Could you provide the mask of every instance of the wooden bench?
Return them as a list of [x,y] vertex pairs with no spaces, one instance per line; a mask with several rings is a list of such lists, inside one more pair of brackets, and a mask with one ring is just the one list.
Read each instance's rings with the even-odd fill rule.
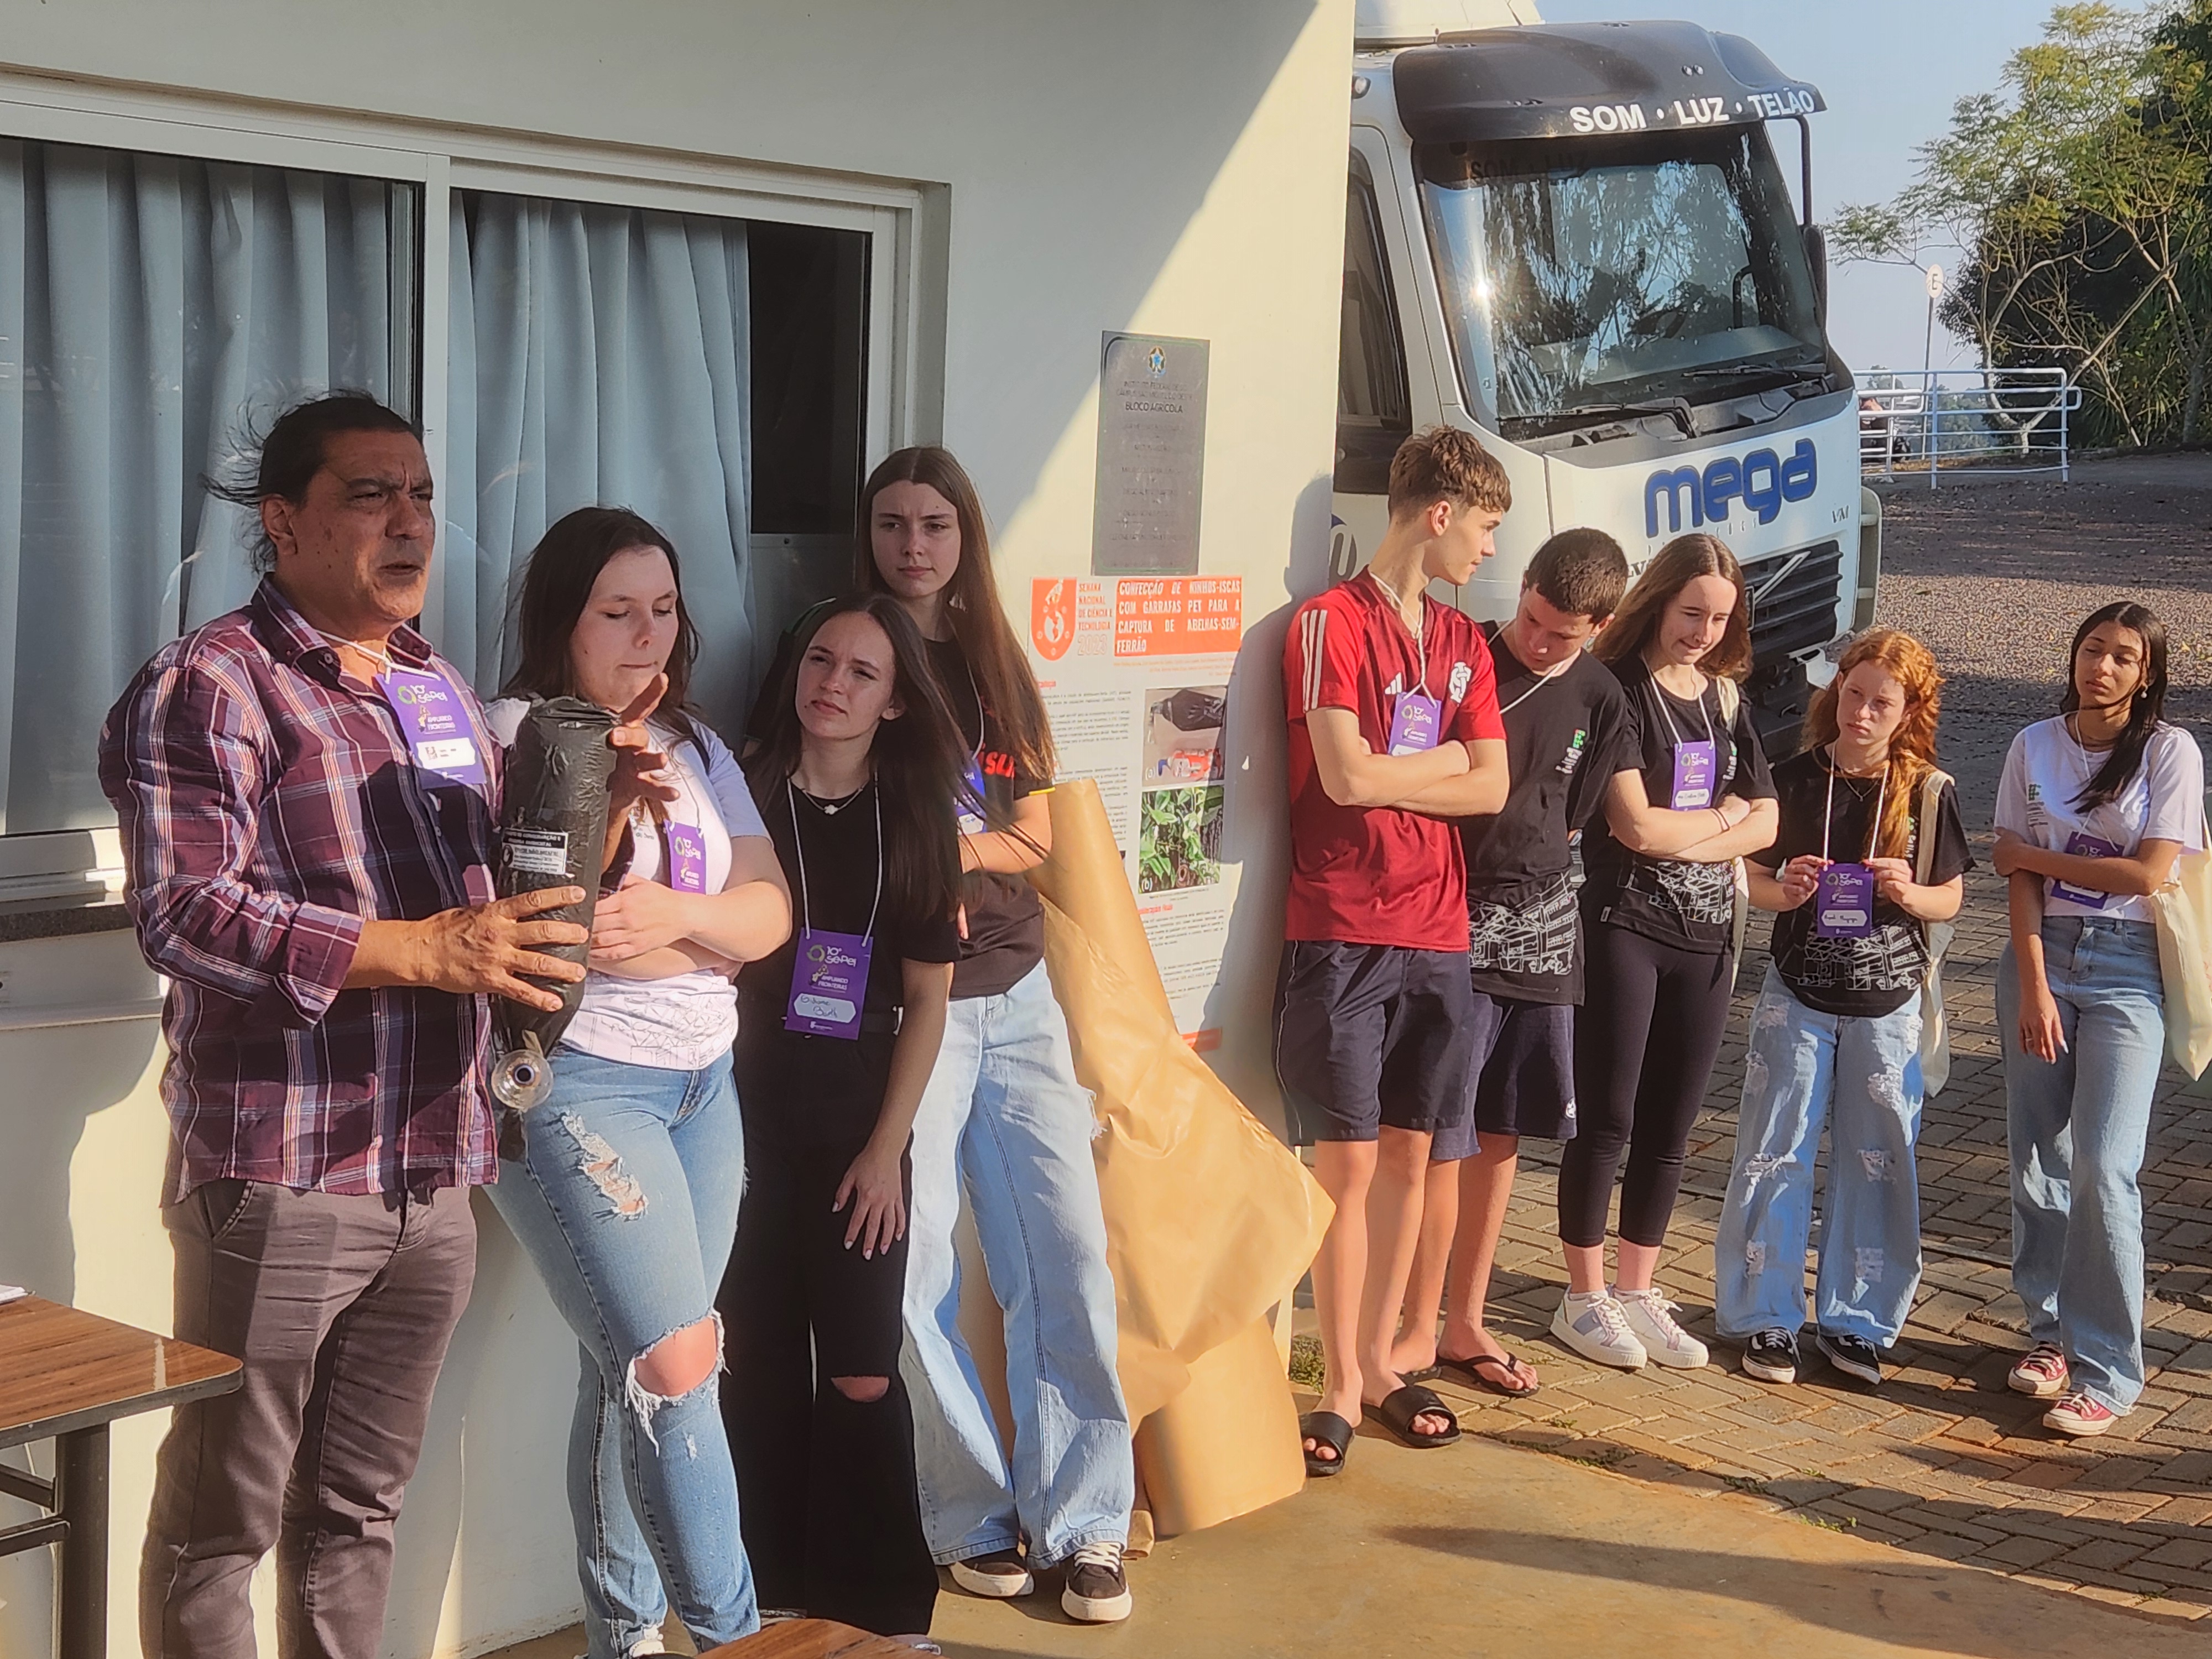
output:
[[824,1620],[799,1620],[772,1626],[754,1635],[714,1649],[700,1659],[911,1659],[913,1650],[902,1644],[841,1624]]

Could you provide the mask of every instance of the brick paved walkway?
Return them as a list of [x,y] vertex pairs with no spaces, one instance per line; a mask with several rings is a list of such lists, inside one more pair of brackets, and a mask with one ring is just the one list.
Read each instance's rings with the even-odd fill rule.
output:
[[1946,978],[1955,1059],[1950,1086],[1929,1105],[1919,1148],[1927,1274],[1888,1382],[1871,1392],[1813,1361],[1808,1380],[1784,1389],[1755,1382],[1735,1369],[1737,1348],[1714,1337],[1711,1313],[1714,1231],[1729,1173],[1748,1005],[1765,965],[1763,950],[1747,954],[1729,1042],[1696,1135],[1661,1281],[1682,1305],[1684,1324],[1715,1346],[1715,1364],[1701,1372],[1621,1372],[1590,1366],[1549,1339],[1548,1322],[1565,1284],[1554,1235],[1555,1160],[1529,1143],[1492,1290],[1493,1328],[1541,1370],[1542,1394],[1522,1403],[1443,1387],[1471,1431],[1600,1465],[1617,1474],[1794,1511],[1802,1518],[2159,1614],[2192,1620],[2212,1613],[2212,1114],[2168,1072],[2144,1175],[2151,1296],[2147,1341],[2154,1369],[2140,1407],[2103,1441],[2064,1443],[2040,1426],[2041,1404],[2008,1391],[2003,1375],[2026,1342],[2022,1307],[2010,1291],[2002,1090],[1993,1022],[1993,971],[2002,941],[2002,891],[1985,868],[1975,872]]

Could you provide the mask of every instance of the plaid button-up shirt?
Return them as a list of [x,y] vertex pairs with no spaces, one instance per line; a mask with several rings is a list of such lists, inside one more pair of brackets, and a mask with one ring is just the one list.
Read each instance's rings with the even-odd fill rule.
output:
[[[101,785],[118,814],[128,875],[126,902],[149,963],[171,978],[163,1024],[173,1052],[161,1087],[173,1128],[164,1204],[213,1179],[238,1178],[346,1195],[489,1182],[497,1165],[487,1088],[488,999],[416,988],[343,989],[365,919],[416,920],[491,896],[492,807],[479,791],[416,768],[397,718],[380,696],[342,678],[337,653],[266,580],[249,604],[170,643],[149,661],[110,712],[100,743]],[[395,663],[442,672],[464,702],[488,768],[499,761],[466,680],[404,626],[389,641]]]

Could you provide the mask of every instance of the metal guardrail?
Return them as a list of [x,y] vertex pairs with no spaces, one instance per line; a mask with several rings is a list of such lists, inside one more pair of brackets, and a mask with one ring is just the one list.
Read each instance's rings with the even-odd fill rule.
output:
[[2081,392],[2064,368],[1954,370],[1918,372],[1874,371],[1862,377],[1858,389],[1862,473],[1892,478],[1925,472],[1934,489],[1942,469],[1968,467],[1982,472],[2022,474],[2056,471],[2063,482],[2069,476],[2069,416],[2081,406]]

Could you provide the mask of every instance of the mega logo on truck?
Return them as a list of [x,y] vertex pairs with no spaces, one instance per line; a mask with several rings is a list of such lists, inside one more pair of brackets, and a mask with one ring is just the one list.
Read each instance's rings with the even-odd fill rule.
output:
[[[1702,528],[1706,523],[1725,524],[1729,517],[1729,502],[1739,500],[1764,526],[1774,522],[1784,503],[1807,500],[1817,489],[1817,455],[1812,440],[1801,438],[1785,460],[1771,448],[1759,448],[1741,457],[1718,457],[1700,471],[1690,465],[1654,471],[1646,479],[1644,490],[1646,538],[1659,537],[1661,501],[1666,502],[1667,534]],[[1687,525],[1683,508],[1688,503]]]

